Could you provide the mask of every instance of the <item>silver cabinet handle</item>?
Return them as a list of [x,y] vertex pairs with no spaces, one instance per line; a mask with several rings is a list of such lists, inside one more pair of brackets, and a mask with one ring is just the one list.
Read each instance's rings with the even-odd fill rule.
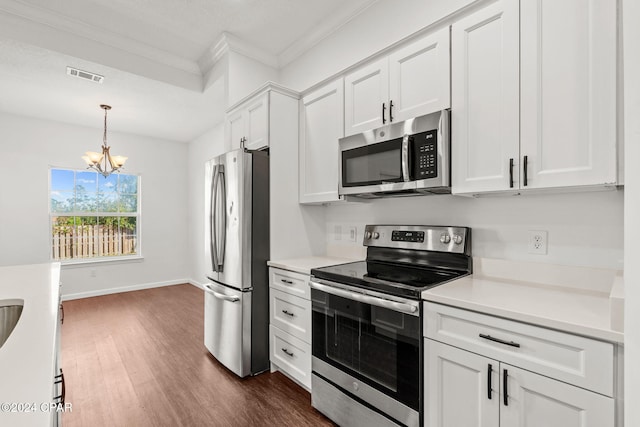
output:
[[210,293],[215,297],[219,299],[231,302],[236,302],[240,300],[240,298],[236,296],[231,296],[223,294],[216,292],[211,288],[207,285],[204,286],[205,290],[206,291]]
[[412,304],[400,302],[363,294],[323,284],[313,281],[312,280],[309,284],[311,288],[330,294],[372,305],[412,315],[417,315],[418,307],[418,302],[414,305]]
[[284,348],[280,349],[286,354],[291,357],[295,356],[294,355],[294,353],[289,351],[287,350],[289,349]]

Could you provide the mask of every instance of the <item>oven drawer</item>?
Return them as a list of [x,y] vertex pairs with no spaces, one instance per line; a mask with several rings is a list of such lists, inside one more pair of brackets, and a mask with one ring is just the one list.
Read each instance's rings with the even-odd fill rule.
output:
[[270,359],[272,364],[276,365],[279,369],[297,381],[309,390],[311,389],[311,347],[310,345],[270,324]]
[[271,287],[290,294],[306,299],[310,299],[310,291],[308,283],[310,276],[302,274],[271,267],[269,277],[269,283]]
[[270,323],[276,326],[283,331],[288,333],[308,343],[311,343],[311,301],[271,288],[270,297]]
[[614,362],[614,348],[613,344],[545,328],[443,305],[425,302],[424,335],[428,338],[448,344],[525,369],[532,371],[609,396],[613,396]]

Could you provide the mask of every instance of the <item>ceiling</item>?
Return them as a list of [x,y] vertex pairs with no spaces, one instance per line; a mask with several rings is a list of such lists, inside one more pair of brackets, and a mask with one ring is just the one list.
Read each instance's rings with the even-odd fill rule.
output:
[[[111,0],[0,0],[0,111],[95,127],[102,126],[102,112],[97,106],[102,103],[112,104],[113,108],[109,115],[110,130],[187,142],[201,134],[222,118],[225,108],[224,83],[219,80],[205,88],[205,78],[219,56],[221,43],[238,46],[241,52],[275,68],[283,66],[378,0]],[[66,76],[67,65],[106,76],[103,84],[98,84]]]

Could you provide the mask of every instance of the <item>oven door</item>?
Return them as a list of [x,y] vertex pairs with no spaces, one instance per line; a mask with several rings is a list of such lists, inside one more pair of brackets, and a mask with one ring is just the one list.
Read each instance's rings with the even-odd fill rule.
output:
[[415,182],[411,182],[410,171],[410,145],[409,136],[407,135],[381,142],[367,141],[365,134],[358,134],[342,140],[340,146],[340,176],[339,195],[355,195],[373,193],[411,190],[416,188]]
[[396,420],[405,425],[418,425],[421,399],[421,336],[420,307],[419,302],[372,292],[363,295],[362,290],[314,278],[311,283],[312,309],[312,367],[315,374]]

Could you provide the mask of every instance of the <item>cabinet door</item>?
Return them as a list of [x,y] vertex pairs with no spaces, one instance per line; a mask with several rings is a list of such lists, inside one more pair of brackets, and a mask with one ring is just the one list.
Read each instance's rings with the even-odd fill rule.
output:
[[521,3],[521,157],[527,156],[528,174],[526,187],[537,188],[615,183],[617,179],[616,168],[616,2],[596,0],[528,0]]
[[241,146],[241,139],[245,137],[245,117],[243,109],[238,109],[226,115],[225,123],[226,145],[227,151],[239,149]]
[[389,79],[390,103],[389,117],[391,121],[401,121],[433,112],[450,107],[450,29],[446,27],[436,33],[422,39],[393,53],[389,58]]
[[[424,385],[425,407],[425,427],[498,427],[499,419],[500,392],[499,387],[499,362],[489,359],[485,357],[425,338],[425,378]],[[491,381],[491,392],[489,392],[489,381]]]
[[389,123],[389,107],[388,58],[385,57],[345,76],[345,136],[351,135],[382,126]]
[[268,138],[269,130],[269,91],[251,103],[246,106],[245,113],[246,121],[245,134],[246,140],[245,147],[251,150],[255,150],[267,147],[269,144]]
[[338,201],[338,163],[339,159],[338,146],[338,141],[344,134],[344,107],[343,80],[339,79],[307,95],[301,100],[300,117],[300,136],[299,165],[300,169],[299,196],[300,203],[312,203]]
[[507,370],[507,376],[506,390],[508,406],[503,404],[504,395],[500,399],[500,427],[518,427],[533,426],[556,427],[614,427],[614,400],[608,397],[505,364],[501,364],[501,383]]
[[514,161],[513,176],[514,189],[518,188],[517,164],[519,152],[519,29],[518,0],[501,0],[455,23],[452,27],[452,181],[452,193],[459,194],[509,190],[510,186],[510,159]]

